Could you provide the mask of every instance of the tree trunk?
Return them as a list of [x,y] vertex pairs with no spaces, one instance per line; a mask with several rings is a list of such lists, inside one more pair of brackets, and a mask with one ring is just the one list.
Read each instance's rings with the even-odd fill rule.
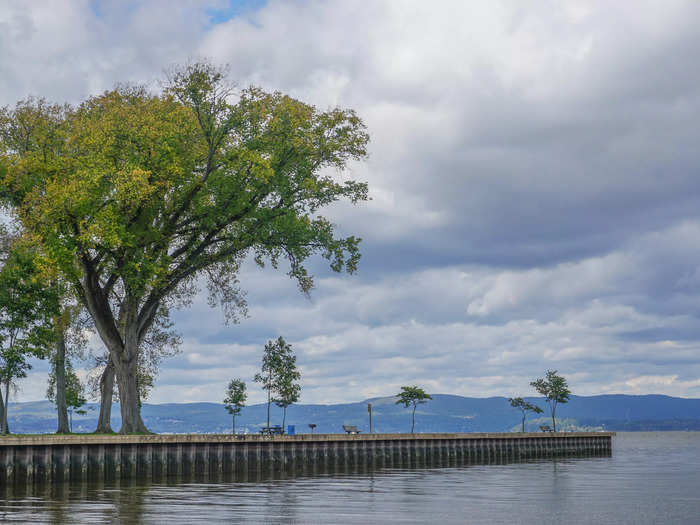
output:
[[3,428],[4,430],[3,422],[4,424],[5,418],[4,401],[2,393],[2,389],[0,386],[0,433],[4,433]]
[[411,432],[413,435],[414,431],[415,415],[416,408],[416,405],[414,405],[412,415],[412,425]]
[[271,397],[271,393],[270,389],[268,389],[268,393],[267,410],[267,427],[269,431],[270,423],[270,413]]
[[100,409],[96,433],[115,433],[111,427],[111,413],[113,397],[114,382],[115,370],[110,357],[100,379]]
[[286,411],[287,407],[286,404],[283,408],[283,418],[282,427],[284,433],[284,431],[286,420]]
[[555,414],[553,410],[552,413],[552,423],[553,423],[552,427],[554,432],[556,432],[556,427]]
[[54,361],[55,386],[56,386],[55,398],[56,402],[58,426],[56,433],[59,434],[67,433],[71,431],[68,420],[66,396],[66,371],[65,364],[66,352],[65,333],[59,330],[56,346],[56,353]]
[[[121,359],[117,356],[115,364],[116,377],[118,382],[122,423],[120,434],[137,434],[150,433],[143,422],[140,412],[140,403],[137,379],[137,348],[134,348],[130,351],[124,351]],[[115,362],[115,357],[113,354],[110,359]]]
[[526,417],[523,413],[522,422],[521,432],[525,433],[525,421]]
[[5,382],[5,390],[4,409],[2,425],[2,433],[6,435],[10,433],[8,421],[9,394],[10,381],[9,380]]
[[[137,365],[139,348],[145,334],[151,326],[159,305],[159,301],[152,301],[148,306],[144,319],[139,319],[138,305],[143,297],[126,295],[119,309],[119,314],[115,319],[107,296],[91,263],[84,257],[81,262],[85,273],[81,282],[84,292],[81,297],[93,320],[98,334],[108,349],[119,391],[122,426],[119,433],[126,434],[149,433],[141,418],[137,376]],[[106,407],[107,399],[103,395],[103,401]]]
[[232,434],[235,434],[235,414],[232,414],[233,421],[232,422]]

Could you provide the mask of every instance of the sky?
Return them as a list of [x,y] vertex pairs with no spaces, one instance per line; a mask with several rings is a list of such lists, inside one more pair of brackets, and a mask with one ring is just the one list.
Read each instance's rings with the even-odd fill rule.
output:
[[[566,377],[574,394],[651,393],[700,398],[700,69],[698,65],[700,3],[693,1],[464,1],[357,0],[179,1],[0,0],[0,107],[31,95],[75,103],[122,82],[144,83],[157,90],[166,68],[202,58],[228,65],[232,82],[282,91],[324,110],[338,106],[357,110],[371,134],[368,159],[337,175],[368,182],[372,201],[357,205],[337,204],[325,211],[343,233],[362,237],[360,270],[352,276],[334,274],[321,259],[312,262],[317,286],[307,299],[284,273],[245,264],[240,280],[248,295],[249,317],[232,326],[201,297],[173,316],[183,340],[182,353],[164,363],[149,402],[221,401],[228,380],[239,377],[249,383],[250,402],[262,402],[264,393],[252,382],[266,341],[282,335],[293,345],[302,371],[303,403],[337,403],[395,394],[402,385],[417,384],[430,392],[480,397],[533,395],[529,382],[554,368]],[[41,400],[46,386],[46,363],[37,363],[15,400]]]

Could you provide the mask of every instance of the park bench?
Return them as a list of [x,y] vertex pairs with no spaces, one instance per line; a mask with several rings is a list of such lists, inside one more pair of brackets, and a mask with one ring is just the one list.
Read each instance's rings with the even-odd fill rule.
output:
[[358,434],[362,431],[358,430],[357,426],[351,425],[343,425],[343,427],[344,431],[348,434]]
[[542,425],[539,427],[542,432],[553,432],[553,430],[550,426],[546,425]]
[[282,426],[278,425],[272,425],[274,426],[266,427],[262,427],[260,431],[261,435],[283,435],[284,433]]

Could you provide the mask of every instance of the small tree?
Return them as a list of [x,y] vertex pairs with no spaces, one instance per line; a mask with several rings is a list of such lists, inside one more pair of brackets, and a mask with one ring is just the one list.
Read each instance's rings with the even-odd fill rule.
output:
[[396,404],[401,404],[408,408],[409,406],[413,406],[412,415],[412,420],[411,433],[414,433],[415,416],[415,412],[418,404],[422,404],[433,398],[425,392],[425,391],[417,386],[402,386]]
[[283,408],[283,416],[282,427],[285,428],[286,418],[286,410],[288,406],[298,401],[300,396],[301,387],[297,382],[301,376],[296,366],[296,356],[292,355],[286,357],[286,361],[280,373],[279,382],[277,386],[277,392],[274,401],[277,406]]
[[276,341],[269,340],[266,344],[264,350],[261,368],[261,372],[254,375],[254,381],[261,383],[262,388],[267,391],[267,427],[270,428],[270,408],[273,398],[273,394],[276,390],[278,373],[281,366],[282,356],[286,353],[291,351],[291,346],[286,343],[284,339],[280,336]]
[[12,249],[0,270],[0,380],[5,391],[4,399],[0,391],[0,416],[3,434],[10,433],[7,422],[10,385],[16,380],[25,377],[31,366],[27,360],[31,356],[41,358],[46,357],[54,341],[53,321],[58,309],[58,299],[54,290],[43,281],[36,263],[35,252],[20,240],[13,244]]
[[55,342],[50,357],[50,379],[49,390],[53,389],[54,394],[47,397],[55,403],[57,411],[57,435],[71,432],[68,415],[67,396],[66,390],[67,386],[67,370],[70,366],[70,356],[84,358],[88,339],[88,330],[87,317],[78,305],[72,302],[66,291],[66,287],[54,281],[53,285],[60,293],[60,313],[54,320]]
[[72,368],[66,369],[66,404],[70,418],[70,432],[73,433],[72,422],[72,417],[74,412],[80,415],[85,415],[86,411],[81,408],[86,402],[84,395],[84,387],[75,373]]
[[558,403],[567,403],[571,394],[567,382],[565,378],[557,374],[557,370],[547,370],[545,378],[540,378],[529,384],[536,389],[538,393],[544,396],[549,407],[552,420],[553,430],[556,431],[556,425],[555,414]]
[[[65,403],[67,411],[69,415],[69,430],[72,434],[72,416],[74,411],[79,414],[83,415],[87,412],[80,409],[87,401],[85,397],[85,387],[75,372],[70,361],[67,360],[65,364]],[[52,402],[57,403],[57,379],[55,371],[53,369],[49,375],[49,381],[47,391],[47,398]]]
[[[10,386],[16,389],[17,385],[15,381],[27,376],[27,371],[31,369],[31,365],[26,361],[26,356],[22,351],[15,347],[6,348],[2,348],[2,355],[0,358],[0,381],[4,390],[4,403],[2,408],[1,433],[6,434],[10,433],[8,421],[9,399]],[[0,391],[0,404],[2,401],[2,394]]]
[[512,407],[517,409],[521,411],[522,415],[522,419],[521,432],[525,432],[525,424],[526,416],[527,412],[542,413],[543,411],[540,407],[530,403],[526,401],[521,397],[517,397],[515,398],[509,398],[509,401]]
[[286,417],[286,406],[298,400],[300,387],[294,383],[299,379],[300,375],[296,368],[296,357],[293,353],[292,347],[280,336],[277,340],[268,342],[265,346],[262,363],[261,372],[255,375],[254,381],[262,384],[262,388],[266,390],[268,395],[267,406],[267,427],[270,428],[270,407],[272,402],[284,408]]
[[247,400],[246,384],[238,378],[230,381],[226,392],[226,396],[223,401],[226,409],[231,416],[232,414],[232,434],[235,434],[235,419],[236,415],[239,415]]

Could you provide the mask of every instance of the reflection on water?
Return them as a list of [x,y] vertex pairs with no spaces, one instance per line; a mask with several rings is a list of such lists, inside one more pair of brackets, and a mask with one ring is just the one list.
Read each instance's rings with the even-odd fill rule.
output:
[[215,475],[207,480],[190,478],[145,482],[127,481],[26,485],[0,488],[0,521],[64,523],[239,523],[391,523],[694,523],[700,515],[700,433],[649,433],[645,434],[621,434],[615,439],[613,457],[564,459],[482,465],[449,463],[373,469],[365,467],[321,470],[311,467],[285,472],[255,472]]

